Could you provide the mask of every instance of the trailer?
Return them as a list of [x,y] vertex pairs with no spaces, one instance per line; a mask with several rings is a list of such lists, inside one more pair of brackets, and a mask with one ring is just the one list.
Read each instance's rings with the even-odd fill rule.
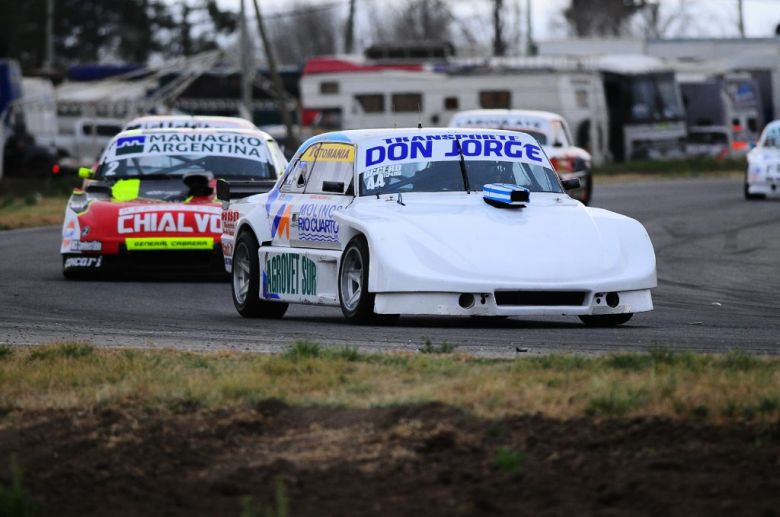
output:
[[[303,124],[315,132],[327,130],[390,127],[443,126],[459,111],[474,109],[525,109],[551,111],[561,114],[572,129],[576,144],[590,151],[596,165],[610,160],[657,159],[682,156],[684,149],[685,131],[684,114],[678,85],[671,70],[665,68],[660,61],[640,56],[627,56],[618,62],[586,58],[450,58],[425,62],[374,60],[352,56],[315,57],[305,65],[301,81]],[[647,98],[636,99],[636,94],[648,94]]]

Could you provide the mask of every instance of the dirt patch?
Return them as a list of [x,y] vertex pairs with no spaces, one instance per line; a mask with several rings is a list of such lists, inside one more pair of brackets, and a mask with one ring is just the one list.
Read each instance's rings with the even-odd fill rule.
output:
[[25,485],[49,515],[241,515],[249,496],[259,509],[275,500],[278,480],[282,480],[291,515],[608,515],[641,514],[709,515],[713,514],[776,515],[780,504],[780,429],[775,425],[720,425],[659,419],[575,419],[562,421],[536,416],[487,421],[439,404],[363,410],[291,407],[276,401],[266,401],[252,408],[205,410],[187,406],[174,413],[119,407],[86,412],[60,411],[9,413],[0,419],[0,481],[8,483],[7,459],[13,452],[25,475]]

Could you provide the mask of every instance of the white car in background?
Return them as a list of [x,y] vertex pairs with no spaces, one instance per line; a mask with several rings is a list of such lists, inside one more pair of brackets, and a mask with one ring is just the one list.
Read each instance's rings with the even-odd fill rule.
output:
[[745,198],[749,200],[761,199],[780,196],[780,119],[767,125],[762,133],[757,146],[748,153],[747,157],[748,163],[744,188]]
[[449,126],[453,128],[474,128],[499,129],[525,132],[534,137],[542,147],[562,180],[579,179],[580,186],[571,190],[569,194],[587,205],[591,201],[593,183],[591,170],[592,160],[591,155],[585,150],[574,145],[567,123],[560,115],[551,112],[530,110],[484,109],[463,111],[454,114]]
[[587,207],[567,195],[564,186],[536,140],[526,133],[494,130],[427,129],[356,130],[321,134],[303,143],[272,191],[235,200],[230,182],[218,182],[217,193],[223,204],[223,249],[226,269],[232,273],[233,303],[243,317],[281,318],[290,303],[338,306],[349,321],[364,323],[399,315],[505,316],[578,315],[586,324],[608,326],[626,323],[634,313],[652,310],[651,289],[656,286],[655,254],[649,236],[640,222],[606,210]]

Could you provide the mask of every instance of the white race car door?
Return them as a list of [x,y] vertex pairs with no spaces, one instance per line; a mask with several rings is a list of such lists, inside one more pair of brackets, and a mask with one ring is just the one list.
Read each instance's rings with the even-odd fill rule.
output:
[[[353,145],[345,143],[322,143],[312,151],[314,162],[305,184],[304,193],[300,196],[300,200],[293,209],[292,218],[291,246],[296,247],[339,250],[340,246],[338,237],[339,227],[333,216],[335,212],[343,209],[351,203],[354,197],[353,192],[354,164],[355,150]],[[303,157],[310,153],[308,149]]]
[[285,178],[278,197],[270,204],[269,208],[272,236],[272,245],[270,249],[261,249],[261,261],[264,265],[263,297],[296,303],[338,304],[336,280],[338,260],[341,252],[338,235],[339,227],[332,215],[350,204],[354,198],[354,146],[346,143],[315,143],[304,151]]
[[296,247],[322,249],[339,249],[338,224],[332,216],[335,212],[344,208],[353,201],[354,146],[346,143],[315,143],[305,150],[295,163],[280,189],[280,195],[269,205],[269,216],[271,220],[272,245],[282,247]]

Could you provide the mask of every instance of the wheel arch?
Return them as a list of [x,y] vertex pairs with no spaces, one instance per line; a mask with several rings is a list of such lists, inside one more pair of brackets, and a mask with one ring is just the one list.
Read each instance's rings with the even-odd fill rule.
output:
[[[368,269],[368,285],[367,287],[369,292],[375,292],[374,287],[378,282],[378,277],[381,266],[378,257],[377,247],[367,228],[361,224],[354,224],[350,221],[340,222],[339,233],[339,239],[343,257],[343,252],[349,243],[356,237],[361,236],[366,240],[368,247],[369,260]],[[338,270],[340,270],[341,264],[341,258],[339,258]]]

